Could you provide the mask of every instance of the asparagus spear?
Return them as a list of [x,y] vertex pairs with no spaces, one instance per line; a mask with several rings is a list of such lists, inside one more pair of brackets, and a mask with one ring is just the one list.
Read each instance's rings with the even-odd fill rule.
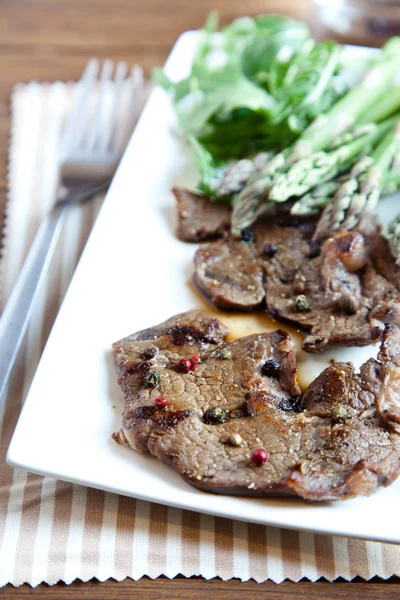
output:
[[[291,208],[291,214],[302,216],[316,215],[329,204],[340,187],[344,182],[346,176],[342,176],[336,179],[317,186],[298,200]],[[382,192],[382,196],[395,193],[400,187],[400,168],[392,168],[387,174],[384,180],[384,186]]]
[[340,229],[347,231],[356,227],[362,214],[373,212],[376,206],[383,188],[385,176],[389,169],[395,154],[400,149],[400,120],[395,125],[384,137],[370,157],[366,156],[359,160],[351,170],[349,178],[340,186],[332,201],[325,209],[317,226],[314,236],[315,241],[321,241],[332,235]]
[[327,149],[328,151],[336,149],[341,146],[350,143],[363,136],[376,132],[377,128],[377,123],[372,123],[363,124],[341,134],[341,135],[334,139]]
[[225,196],[240,192],[247,183],[251,177],[260,172],[265,165],[272,157],[272,152],[264,152],[256,155],[253,160],[249,159],[242,159],[233,164],[232,167],[228,169],[219,185],[217,192],[217,196]]
[[391,128],[396,119],[390,118],[378,125],[374,131],[363,136],[330,152],[319,151],[294,163],[287,172],[277,175],[269,192],[268,199],[277,202],[283,202],[294,196],[300,197],[318,184],[331,180],[347,166],[353,162],[359,155],[367,149],[371,149]]
[[370,106],[361,116],[357,121],[357,126],[361,126],[373,123],[377,123],[385,119],[400,110],[400,86],[396,86],[387,90],[379,102],[377,102]]
[[325,114],[319,116],[303,133],[294,145],[287,162],[292,163],[327,147],[340,134],[354,126],[363,113],[370,107],[386,96],[388,86],[398,71],[398,55],[400,48],[400,38],[392,38],[383,48],[382,59],[367,70],[360,82],[355,86]]
[[246,183],[254,170],[254,164],[252,160],[248,159],[241,159],[226,171],[219,183],[216,193],[216,197],[224,197],[240,191]]
[[301,197],[291,208],[291,214],[300,216],[315,215],[319,213],[330,202],[342,183],[341,179],[336,179],[317,186],[308,193]]
[[[291,207],[291,214],[301,216],[307,216],[316,215],[322,211],[332,200],[338,190],[343,183],[340,178],[318,186],[302,197]],[[384,179],[381,196],[391,195],[400,189],[400,169],[396,169],[388,173]]]
[[263,200],[267,193],[276,175],[285,163],[286,150],[277,154],[259,171],[255,171],[248,181],[246,185],[234,200],[231,221],[231,229],[234,235],[240,235],[240,231],[253,223],[262,208]]

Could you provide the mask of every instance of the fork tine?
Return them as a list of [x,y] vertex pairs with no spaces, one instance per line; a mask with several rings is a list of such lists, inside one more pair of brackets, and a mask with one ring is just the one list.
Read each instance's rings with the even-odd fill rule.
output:
[[77,139],[81,133],[82,126],[84,122],[82,119],[85,106],[87,111],[89,93],[98,71],[99,67],[99,62],[95,57],[88,61],[78,85],[77,90],[76,97],[70,114],[65,125],[61,141],[61,156],[63,156],[73,147],[77,145]]
[[105,152],[110,149],[111,141],[113,137],[119,113],[118,107],[119,108],[121,96],[125,79],[128,69],[126,62],[120,61],[116,67],[112,90],[111,102],[109,108],[108,119],[105,119],[106,125],[103,130],[101,140],[99,144],[99,150]]
[[114,69],[114,64],[112,60],[110,59],[106,59],[103,64],[102,71],[101,69],[100,83],[103,84],[111,79],[112,74]]
[[91,73],[91,77],[87,77],[85,84],[85,96],[80,109],[77,122],[76,145],[75,143],[76,148],[83,149],[89,134],[92,129],[94,112],[96,105],[98,82],[98,76],[100,65],[99,61],[97,61],[97,67],[96,71]]
[[91,127],[88,128],[88,135],[84,142],[84,150],[91,150],[98,146],[101,139],[104,126],[104,122],[107,111],[107,106],[111,80],[114,67],[114,62],[110,59],[106,59],[103,64],[101,69],[96,106],[92,115],[91,123]]
[[139,115],[142,106],[143,96],[143,71],[140,66],[136,65],[131,69],[129,78],[126,81],[126,87],[123,100],[125,110],[121,110],[125,119],[123,123],[117,123],[113,138],[111,142],[111,150],[117,153],[124,149]]
[[132,93],[135,113],[135,117],[138,118],[142,108],[144,97],[144,78],[143,69],[138,64],[132,67],[131,74],[132,72],[133,88]]

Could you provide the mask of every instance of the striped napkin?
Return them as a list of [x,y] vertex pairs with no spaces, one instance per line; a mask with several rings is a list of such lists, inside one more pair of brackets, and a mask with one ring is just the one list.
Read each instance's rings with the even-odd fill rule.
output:
[[[5,454],[22,405],[53,322],[102,201],[100,196],[91,203],[70,208],[47,280],[35,305],[32,319],[9,387],[7,402],[0,416],[0,585],[65,581],[69,583],[78,578],[85,581],[95,577],[101,580],[178,575],[229,578],[282,581],[286,578],[296,581],[304,577],[313,581],[321,577],[332,580],[340,576],[344,578],[400,575],[400,546],[303,533],[237,522],[157,505],[29,474],[19,469],[12,469],[5,464]],[[0,301],[0,310],[7,300],[41,217],[53,203],[56,186],[56,151],[61,125],[73,91],[73,85],[31,83],[15,87],[12,99],[12,123],[9,174],[9,198],[1,266],[2,297]]]

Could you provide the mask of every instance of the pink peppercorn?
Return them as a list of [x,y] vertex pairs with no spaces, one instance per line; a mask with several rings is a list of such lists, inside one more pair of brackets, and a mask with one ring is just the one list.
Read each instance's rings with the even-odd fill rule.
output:
[[195,370],[197,367],[199,363],[199,358],[197,354],[195,354],[191,357],[190,362],[191,360],[191,366],[192,370]]
[[156,407],[164,408],[165,407],[168,405],[168,400],[164,397],[163,397],[160,396],[155,398],[155,402],[154,403]]
[[184,372],[187,373],[192,369],[192,364],[191,360],[187,358],[184,358],[180,360],[178,364],[179,369]]
[[254,464],[256,467],[260,467],[264,465],[268,459],[270,457],[269,456],[268,452],[263,449],[259,448],[261,449],[257,449],[252,453],[251,460]]

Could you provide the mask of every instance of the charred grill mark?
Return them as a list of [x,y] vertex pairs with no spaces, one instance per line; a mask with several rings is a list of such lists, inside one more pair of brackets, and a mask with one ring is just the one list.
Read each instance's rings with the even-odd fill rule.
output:
[[141,406],[131,411],[130,410],[126,415],[127,420],[135,419],[148,419],[152,417],[156,412],[162,412],[155,406]]
[[215,331],[218,327],[218,321],[215,319],[210,319],[207,332],[202,331],[190,325],[178,325],[173,327],[168,330],[168,334],[170,335],[171,341],[174,345],[184,345],[191,342],[204,343],[214,343],[216,340],[215,335]]
[[157,418],[157,423],[162,427],[173,427],[179,422],[184,420],[190,416],[190,411],[185,409],[169,413],[162,413],[161,418]]
[[211,279],[222,284],[229,284],[233,288],[238,290],[242,290],[243,286],[242,282],[238,282],[232,277],[228,274],[224,274],[216,272],[211,269],[206,269],[206,276]]
[[132,375],[137,373],[141,375],[146,374],[151,367],[151,364],[147,362],[140,362],[135,364],[127,366],[126,372],[127,374]]
[[190,410],[167,411],[163,410],[156,406],[141,406],[127,413],[125,417],[128,421],[133,421],[142,419],[145,420],[151,419],[157,426],[164,428],[173,427],[179,422],[189,417],[191,413]]
[[141,376],[144,376],[151,368],[151,364],[147,362],[138,362],[140,363],[132,364],[127,364],[129,365],[123,367],[123,372],[121,378],[122,379],[128,376],[134,375],[137,374]]
[[168,332],[171,338],[171,342],[175,345],[183,345],[191,341],[199,341],[199,337],[201,336],[200,332],[193,327],[188,325],[184,326],[179,326],[171,328]]

